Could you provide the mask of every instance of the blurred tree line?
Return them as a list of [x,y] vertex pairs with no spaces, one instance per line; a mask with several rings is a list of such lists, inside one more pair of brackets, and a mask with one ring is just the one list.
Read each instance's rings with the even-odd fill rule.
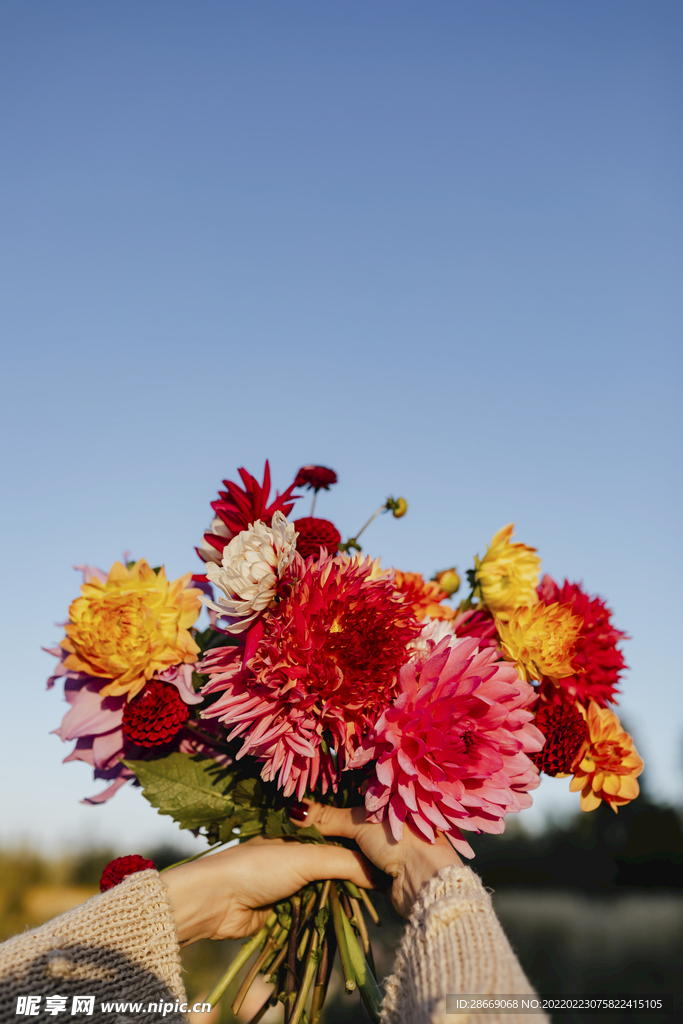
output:
[[495,890],[502,886],[518,885],[579,890],[589,893],[621,891],[634,888],[680,890],[683,882],[683,826],[680,813],[674,808],[657,804],[644,792],[638,799],[622,807],[616,815],[604,802],[591,813],[579,813],[567,822],[550,824],[539,834],[528,833],[510,818],[505,833],[500,836],[479,835],[470,840],[476,855],[473,866],[488,886]]

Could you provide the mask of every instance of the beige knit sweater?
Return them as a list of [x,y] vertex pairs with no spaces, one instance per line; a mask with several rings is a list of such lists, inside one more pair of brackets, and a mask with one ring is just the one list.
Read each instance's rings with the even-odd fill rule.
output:
[[[96,1021],[105,1024],[181,1024],[186,1000],[172,914],[165,887],[156,871],[149,870],[132,876],[113,889],[37,929],[15,937],[0,946],[0,1024],[30,1019],[41,1024],[51,1021]],[[533,992],[494,914],[489,897],[477,876],[467,867],[446,867],[424,887],[413,909],[397,956],[395,973],[387,980],[381,1024],[521,1024],[548,1024],[543,1016],[447,1014],[446,995],[459,993],[490,995],[525,994]],[[85,1008],[72,1015],[73,999],[82,996],[95,998],[92,1016]],[[27,1017],[26,997],[40,997],[36,1012]],[[54,1015],[48,1011],[56,1005],[63,1008]],[[140,1010],[123,1005],[141,1003]]]

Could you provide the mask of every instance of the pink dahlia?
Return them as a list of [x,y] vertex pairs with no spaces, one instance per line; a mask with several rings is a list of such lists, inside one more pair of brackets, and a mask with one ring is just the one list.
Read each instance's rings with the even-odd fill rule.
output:
[[259,520],[269,527],[274,513],[280,511],[286,518],[291,511],[298,496],[292,494],[296,484],[290,485],[281,495],[277,492],[274,499],[269,503],[271,485],[269,464],[266,460],[263,481],[260,485],[257,480],[242,467],[238,471],[244,485],[243,489],[233,481],[223,480],[225,491],[219,491],[219,498],[210,504],[216,515],[208,531],[204,536],[204,542],[196,551],[203,561],[221,563],[223,549],[230,540],[253,523]]
[[628,635],[611,624],[611,611],[599,597],[591,597],[577,584],[572,584],[565,580],[562,588],[546,573],[538,588],[539,599],[547,605],[557,603],[568,606],[573,614],[579,617],[582,623],[572,659],[575,673],[555,680],[544,678],[541,682],[541,692],[546,700],[554,703],[567,702],[572,704],[576,701],[587,707],[591,699],[604,708],[611,702],[615,703],[620,673],[625,667],[625,658],[616,645]]
[[388,817],[393,835],[399,841],[406,821],[433,843],[436,829],[449,835],[455,847],[467,857],[475,855],[460,830],[502,833],[506,814],[531,805],[530,791],[539,784],[539,771],[527,755],[542,748],[544,737],[533,724],[533,713],[528,709],[537,696],[529,684],[520,679],[514,666],[497,660],[497,653],[489,648],[480,651],[477,639],[443,639],[423,666],[413,662],[405,665],[399,673],[400,696],[381,715],[369,739],[348,766],[354,768],[376,759],[376,776],[367,789],[365,801],[368,820],[378,822]]
[[263,762],[262,778],[268,781],[276,778],[286,797],[296,792],[299,800],[320,781],[322,792],[336,788],[339,774],[385,708],[395,697],[399,670],[409,657],[409,646],[420,633],[422,627],[387,573],[373,579],[376,569],[374,562],[335,556],[317,561],[296,559],[292,567],[291,590],[286,598],[258,623],[258,634],[247,638],[247,657],[235,649],[217,649],[208,655],[198,669],[212,677],[201,693],[223,692],[221,697],[201,714],[205,717],[218,717],[231,731],[229,737],[245,736],[238,758],[249,753]]

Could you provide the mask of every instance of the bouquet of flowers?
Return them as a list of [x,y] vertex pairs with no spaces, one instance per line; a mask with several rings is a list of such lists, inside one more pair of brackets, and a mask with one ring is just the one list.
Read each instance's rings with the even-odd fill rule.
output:
[[[569,777],[587,812],[605,801],[614,809],[636,797],[642,761],[611,707],[624,661],[618,645],[625,635],[614,627],[606,604],[577,584],[539,577],[540,560],[534,548],[512,541],[512,525],[502,528],[468,572],[469,594],[456,606],[452,600],[462,582],[453,567],[428,580],[364,556],[358,539],[377,514],[405,515],[406,500],[389,498],[357,534],[344,541],[332,522],[314,515],[317,495],[338,481],[334,470],[305,465],[285,492],[272,497],[268,462],[262,483],[240,468],[241,485],[228,480],[212,505],[214,518],[197,550],[205,572],[168,581],[163,567],[151,568],[145,560],[114,564],[108,573],[84,565],[81,593],[71,605],[64,639],[51,652],[60,662],[48,685],[62,678],[70,707],[57,731],[63,741],[77,740],[67,761],[86,760],[109,786],[86,802],[101,804],[131,779],[153,806],[211,844],[209,848],[259,835],[316,843],[329,842],[313,826],[299,827],[292,807],[305,798],[347,806],[364,804],[368,821],[387,821],[396,840],[407,826],[431,843],[440,831],[465,858],[474,856],[465,833],[502,833],[507,814],[529,806],[542,773]],[[337,949],[348,990],[359,989],[372,1018],[378,1019],[380,1000],[364,913],[377,917],[368,895],[347,881],[316,883],[274,908],[263,928],[247,942],[208,1000],[214,1004],[253,955],[253,962],[232,1005],[236,1013],[257,973],[273,984],[272,994],[253,1020],[258,1020],[270,1003],[282,1001],[286,1024],[319,1021]],[[314,493],[310,515],[289,521],[303,488]],[[148,864],[132,856],[120,867],[119,876]],[[204,604],[210,623],[203,631],[195,625]]]

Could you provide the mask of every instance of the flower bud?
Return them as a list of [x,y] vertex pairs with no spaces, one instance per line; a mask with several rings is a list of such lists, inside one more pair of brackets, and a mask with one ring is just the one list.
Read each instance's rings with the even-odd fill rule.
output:
[[408,509],[407,501],[403,497],[399,497],[393,504],[392,513],[395,518],[400,518],[404,516]]
[[450,597],[458,591],[462,582],[454,566],[450,568],[439,572],[433,577],[441,589]]

